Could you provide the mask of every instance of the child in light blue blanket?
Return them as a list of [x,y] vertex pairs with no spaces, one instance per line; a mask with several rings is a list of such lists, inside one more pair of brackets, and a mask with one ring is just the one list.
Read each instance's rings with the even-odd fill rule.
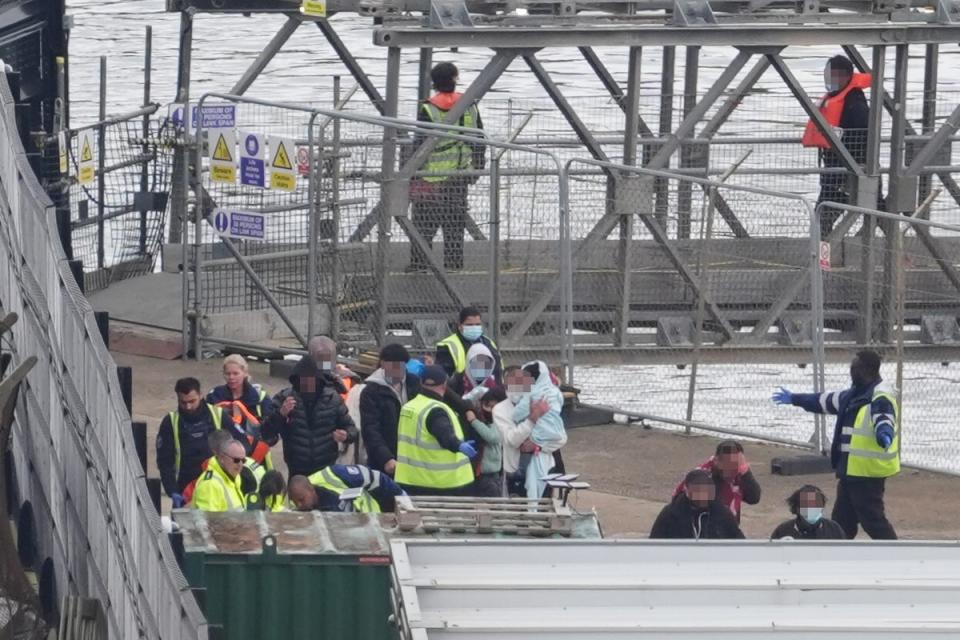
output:
[[526,377],[523,393],[517,395],[513,417],[515,422],[520,423],[531,418],[531,406],[541,400],[546,401],[549,409],[534,422],[529,439],[539,448],[533,455],[526,470],[525,483],[527,497],[531,499],[539,499],[543,494],[546,485],[543,479],[554,465],[553,453],[561,448],[568,441],[561,413],[563,404],[563,396],[558,386],[554,384],[546,364],[541,361],[536,361],[525,364],[522,369]]

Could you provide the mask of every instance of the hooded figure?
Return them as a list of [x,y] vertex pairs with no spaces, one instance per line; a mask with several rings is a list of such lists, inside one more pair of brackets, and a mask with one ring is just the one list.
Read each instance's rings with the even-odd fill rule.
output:
[[262,432],[265,440],[278,436],[283,439],[284,457],[291,475],[309,475],[334,463],[339,453],[339,444],[357,442],[358,432],[341,397],[346,389],[332,372],[320,370],[310,356],[305,356],[299,361],[290,377],[291,387],[280,392],[274,399],[274,404],[277,408],[264,422]]
[[496,360],[490,348],[481,342],[476,342],[469,349],[467,353],[467,371],[463,374],[462,391],[463,400],[475,403],[491,389],[498,385],[493,375],[496,364]]
[[529,439],[540,449],[534,453],[526,472],[525,484],[528,498],[537,499],[542,496],[546,485],[543,479],[554,466],[553,453],[566,444],[567,436],[561,414],[563,403],[563,394],[553,381],[548,368],[543,361],[534,361],[524,365],[523,370],[534,378],[534,382],[529,393],[525,393],[516,404],[513,415],[514,423],[521,423],[529,418],[532,403],[545,399],[549,406],[549,411],[543,415],[533,424]]

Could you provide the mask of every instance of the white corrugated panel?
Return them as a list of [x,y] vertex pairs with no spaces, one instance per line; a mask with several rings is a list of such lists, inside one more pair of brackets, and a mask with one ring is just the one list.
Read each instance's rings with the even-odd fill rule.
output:
[[743,638],[877,640],[960,638],[960,542],[846,542],[750,541],[711,542],[619,541],[491,541],[417,540],[392,543],[394,597],[405,640],[554,640],[602,638],[614,640],[642,638],[730,640]]

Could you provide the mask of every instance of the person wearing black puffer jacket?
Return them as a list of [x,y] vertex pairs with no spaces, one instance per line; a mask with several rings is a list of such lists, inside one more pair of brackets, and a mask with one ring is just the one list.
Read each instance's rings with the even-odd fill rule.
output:
[[405,347],[399,344],[388,344],[380,351],[380,367],[366,379],[366,385],[361,393],[359,402],[361,429],[369,467],[393,476],[396,468],[398,429],[401,407],[420,393],[420,381],[418,377],[408,372],[406,366],[411,357]]
[[311,474],[336,462],[340,444],[357,442],[358,432],[340,395],[346,391],[343,385],[332,373],[319,370],[311,357],[307,356],[299,361],[289,379],[292,386],[276,395],[273,401],[276,408],[263,423],[262,430],[263,439],[268,440],[278,436],[283,439],[283,452],[290,476]]
[[745,537],[728,507],[717,501],[714,480],[710,473],[701,469],[696,469],[688,473],[684,481],[685,491],[676,495],[670,503],[664,507],[652,527],[649,538],[654,539],[741,539]]

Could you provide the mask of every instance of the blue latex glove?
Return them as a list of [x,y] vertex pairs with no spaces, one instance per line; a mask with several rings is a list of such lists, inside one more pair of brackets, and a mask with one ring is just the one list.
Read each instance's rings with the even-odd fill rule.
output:
[[788,405],[792,404],[793,394],[788,390],[780,386],[780,389],[773,394],[771,399],[775,403],[781,405]]
[[478,452],[475,445],[475,441],[465,441],[460,444],[458,448],[459,452],[465,455],[472,460],[478,455]]
[[408,361],[406,365],[406,371],[411,374],[420,377],[425,369],[425,364],[421,360],[413,358]]
[[183,495],[178,493],[175,493],[171,495],[172,504],[173,508],[182,508],[186,505],[186,501]]
[[877,442],[884,450],[890,447],[894,439],[887,433],[882,432],[877,434]]

